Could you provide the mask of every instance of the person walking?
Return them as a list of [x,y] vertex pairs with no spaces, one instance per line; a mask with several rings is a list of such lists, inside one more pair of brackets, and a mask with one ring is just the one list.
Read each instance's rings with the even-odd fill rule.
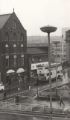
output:
[[61,94],[60,99],[60,107],[61,105],[65,106],[63,99],[63,96]]
[[4,101],[6,98],[6,90],[4,93]]

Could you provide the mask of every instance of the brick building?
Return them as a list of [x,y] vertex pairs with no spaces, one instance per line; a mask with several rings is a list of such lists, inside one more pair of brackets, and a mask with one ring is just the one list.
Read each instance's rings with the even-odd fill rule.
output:
[[[27,47],[27,38],[26,31],[20,22],[18,18],[14,12],[10,14],[6,14],[0,15],[0,81],[2,81],[5,85],[6,87],[6,82],[8,81],[5,81],[9,79],[9,86],[11,89],[18,88],[19,86],[20,75],[19,77],[17,73],[16,73],[19,68],[21,68],[28,72],[25,72],[20,74],[22,79],[22,83],[20,84],[21,86],[19,87],[24,88],[28,86],[29,86],[29,82],[30,66],[31,63],[41,62],[48,61],[48,48],[47,44],[43,45],[45,44],[39,45],[41,44],[28,45]],[[8,74],[9,70],[13,70],[15,72],[12,74]],[[26,77],[23,76],[25,76],[29,79],[23,79]],[[10,83],[11,81],[11,85]]]
[[[25,63],[25,54],[27,47],[27,38],[26,31],[20,22],[18,18],[14,12],[10,14],[6,14],[0,15],[0,81],[6,82],[7,72],[11,69],[15,71],[17,71],[18,68],[23,68],[24,70],[25,66],[24,67]],[[15,84],[16,86],[16,83]]]

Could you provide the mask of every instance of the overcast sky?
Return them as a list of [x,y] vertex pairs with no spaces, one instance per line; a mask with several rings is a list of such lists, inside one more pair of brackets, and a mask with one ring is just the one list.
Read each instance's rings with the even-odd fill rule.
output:
[[10,13],[13,12],[13,7],[16,14],[27,31],[27,35],[44,35],[46,34],[40,31],[40,27],[47,25],[52,25],[57,27],[59,29],[53,34],[56,35],[61,35],[62,29],[64,27],[70,27],[70,0],[0,0],[0,14]]

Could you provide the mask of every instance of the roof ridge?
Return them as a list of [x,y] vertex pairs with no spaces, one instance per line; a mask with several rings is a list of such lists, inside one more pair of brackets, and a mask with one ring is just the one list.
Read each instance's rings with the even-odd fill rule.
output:
[[11,15],[13,13],[8,13],[6,14],[0,14],[0,16]]
[[0,17],[0,31],[4,26],[5,24],[11,16],[13,14],[11,13],[7,14],[1,14]]

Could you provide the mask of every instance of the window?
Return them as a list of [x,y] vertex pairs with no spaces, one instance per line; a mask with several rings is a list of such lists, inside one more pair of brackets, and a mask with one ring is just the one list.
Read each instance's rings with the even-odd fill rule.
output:
[[23,44],[21,44],[21,47],[23,47]]
[[9,56],[7,55],[4,57],[6,58],[5,62],[7,67],[9,67]]
[[22,53],[21,57],[23,58],[24,56]]
[[14,59],[18,58],[16,57],[18,56],[14,55]]
[[24,65],[24,55],[22,53],[21,58],[21,65]]
[[13,44],[14,49],[16,46],[16,44]]
[[6,55],[6,59],[9,59],[9,57],[10,56]]
[[8,48],[8,44],[6,44],[5,47]]
[[14,57],[14,66],[16,66],[16,60],[17,56],[16,55],[12,56]]

